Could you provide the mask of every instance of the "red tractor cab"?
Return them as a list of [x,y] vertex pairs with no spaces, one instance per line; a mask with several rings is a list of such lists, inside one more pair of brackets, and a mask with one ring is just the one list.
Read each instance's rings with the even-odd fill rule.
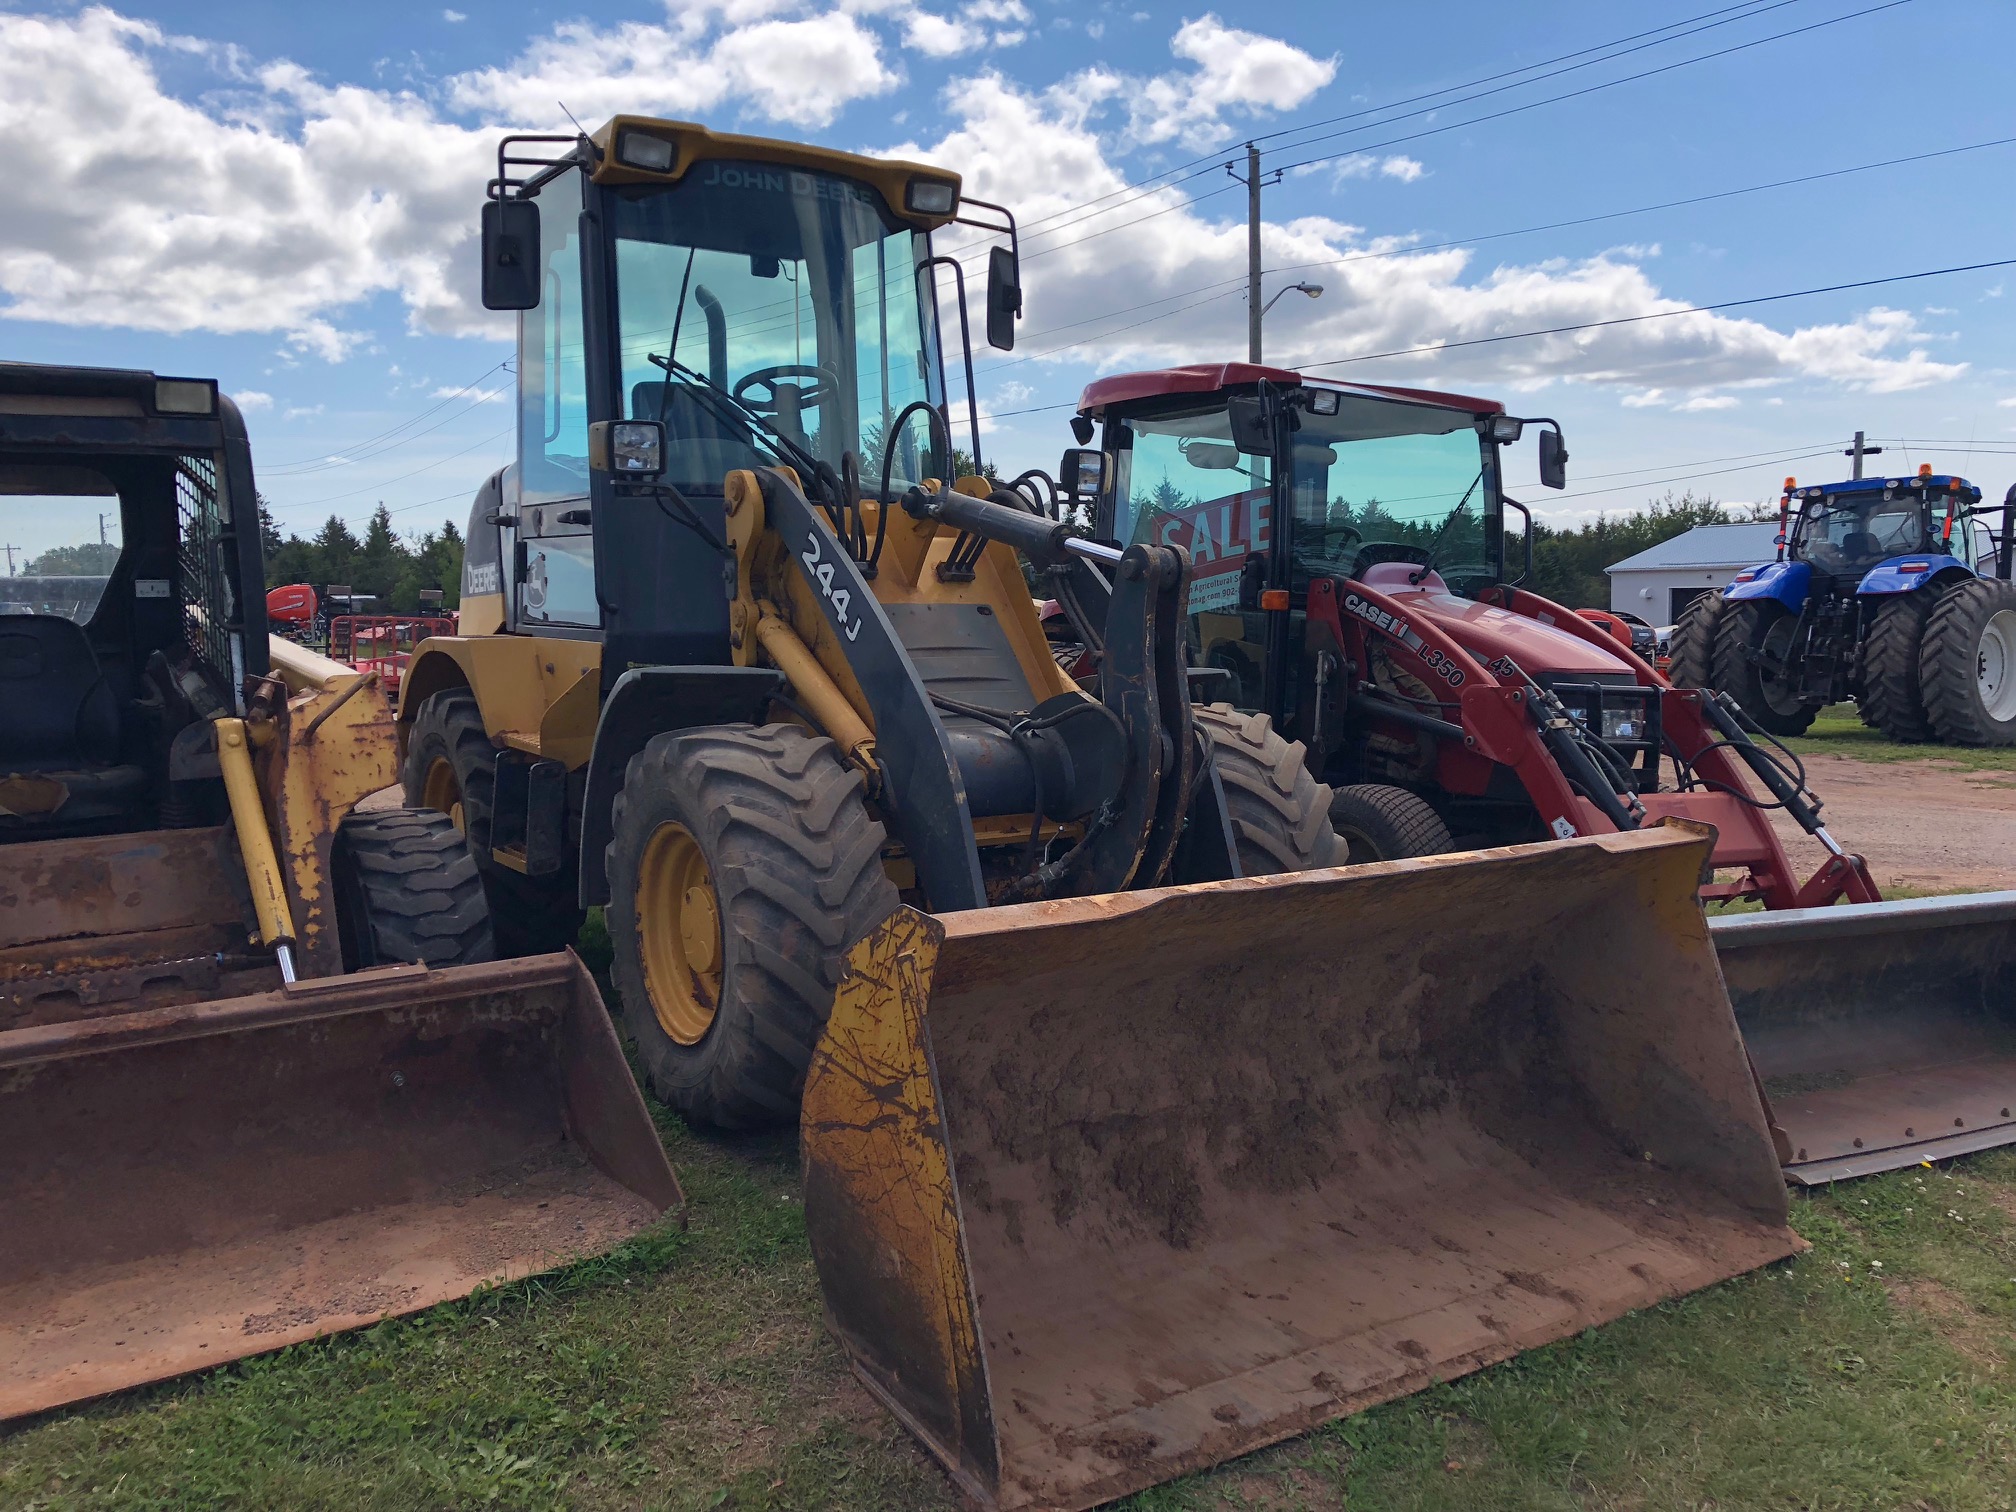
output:
[[[1359,861],[1638,828],[1668,815],[1716,825],[1715,863],[1727,879],[1704,888],[1704,896],[1757,898],[1776,908],[1878,898],[1864,865],[1831,841],[1795,762],[1752,742],[1754,727],[1731,701],[1697,689],[1674,689],[1633,641],[1520,587],[1530,570],[1530,527],[1516,565],[1507,565],[1505,510],[1531,516],[1502,490],[1501,458],[1530,429],[1538,430],[1541,482],[1563,487],[1567,454],[1556,422],[1512,417],[1496,400],[1418,389],[1331,382],[1276,368],[1232,362],[1113,376],[1086,388],[1074,429],[1091,450],[1067,454],[1063,480],[1093,497],[1095,532],[1101,539],[1183,546],[1193,563],[1188,632],[1198,698],[1269,714],[1284,734],[1307,744],[1310,768],[1338,791],[1332,819]],[[1797,878],[1759,803],[1785,806],[1832,854],[1812,879]]]

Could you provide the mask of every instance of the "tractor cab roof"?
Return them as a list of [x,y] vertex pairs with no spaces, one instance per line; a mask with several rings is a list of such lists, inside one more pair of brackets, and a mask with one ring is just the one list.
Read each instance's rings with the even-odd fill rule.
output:
[[1142,400],[1244,388],[1266,381],[1282,385],[1311,385],[1341,392],[1465,410],[1478,416],[1504,413],[1504,405],[1498,401],[1448,392],[1370,384],[1346,384],[1324,379],[1312,380],[1293,370],[1240,362],[1193,365],[1115,375],[1095,380],[1082,391],[1079,413],[1102,420],[1110,407],[1125,407]]
[[1875,494],[1885,496],[1904,490],[1922,491],[1928,496],[1956,496],[1966,503],[1978,502],[1982,496],[1979,487],[1959,475],[1920,474],[1901,478],[1872,477],[1791,489],[1789,496],[1795,500],[1817,499],[1828,496]]

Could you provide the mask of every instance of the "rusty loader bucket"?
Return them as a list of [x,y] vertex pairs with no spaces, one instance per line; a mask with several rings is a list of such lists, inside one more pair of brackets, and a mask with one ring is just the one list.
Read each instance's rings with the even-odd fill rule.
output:
[[0,1032],[0,1399],[0,1418],[30,1413],[400,1314],[601,1250],[648,1225],[681,1197],[591,978],[571,954],[437,971],[399,966],[238,997],[31,1023]]
[[1712,921],[1712,931],[1742,1031],[1764,1087],[1788,1180],[1813,1185],[2016,1143],[2016,891],[1730,916]]
[[1794,1253],[1785,1189],[1695,892],[1708,840],[1667,828],[1539,846],[932,916],[901,910],[857,948],[808,1079],[802,1125],[808,1223],[831,1322],[864,1379],[984,1506],[1084,1509]]

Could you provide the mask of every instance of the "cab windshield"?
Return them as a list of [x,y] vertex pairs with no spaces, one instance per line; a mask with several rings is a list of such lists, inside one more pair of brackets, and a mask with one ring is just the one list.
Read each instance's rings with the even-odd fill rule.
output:
[[[895,416],[913,400],[940,401],[934,308],[917,264],[928,255],[926,238],[891,218],[874,188],[835,175],[763,164],[704,160],[677,186],[618,192],[612,197],[623,414],[665,421],[668,434],[668,480],[691,492],[719,492],[727,471],[786,459],[745,412],[752,411],[797,445],[838,469],[844,452],[853,451],[871,490],[879,485],[884,443]],[[900,489],[944,468],[932,457],[927,419],[919,413],[898,438],[892,487]]]
[[[1492,459],[1468,411],[1343,395],[1337,416],[1301,415],[1292,450],[1293,557],[1302,570],[1350,571],[1366,547],[1392,546],[1417,557],[1432,552],[1435,567],[1449,578],[1496,577],[1485,521],[1496,501]],[[1194,558],[1193,611],[1223,610],[1236,606],[1240,570],[1248,553],[1265,553],[1272,533],[1269,458],[1240,452],[1232,443],[1229,415],[1222,403],[1125,422],[1129,444],[1121,450],[1116,533],[1121,539],[1183,545]]]
[[1915,499],[1883,499],[1873,491],[1864,495],[1830,495],[1805,507],[1796,528],[1797,555],[1825,572],[1864,571],[1889,557],[1927,550],[1927,506]]

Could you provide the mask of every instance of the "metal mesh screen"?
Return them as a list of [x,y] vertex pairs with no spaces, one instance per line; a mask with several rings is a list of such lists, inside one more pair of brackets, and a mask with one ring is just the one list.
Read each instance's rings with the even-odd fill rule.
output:
[[216,675],[224,687],[236,688],[237,671],[233,664],[229,626],[238,618],[226,561],[228,518],[220,487],[216,458],[192,453],[177,458],[175,480],[177,499],[179,596],[188,648]]

